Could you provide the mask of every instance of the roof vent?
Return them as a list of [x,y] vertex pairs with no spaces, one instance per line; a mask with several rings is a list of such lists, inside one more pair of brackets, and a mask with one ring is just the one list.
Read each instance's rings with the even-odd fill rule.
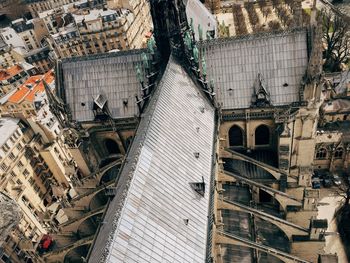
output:
[[34,88],[33,87],[33,84],[26,84],[26,87],[30,89]]
[[185,219],[183,220],[186,226],[188,225],[189,221],[189,219]]
[[196,192],[203,197],[204,197],[205,191],[205,184],[203,176],[202,178],[202,182],[194,182],[190,183],[191,188]]
[[204,113],[205,109],[204,107],[200,107],[201,114],[202,113]]
[[106,104],[107,100],[102,94],[100,94],[94,99],[94,103],[101,109],[103,109],[104,105]]
[[128,99],[123,99],[123,106],[126,107],[128,106]]
[[199,152],[195,152],[194,154],[195,158],[197,158],[198,160],[200,153]]

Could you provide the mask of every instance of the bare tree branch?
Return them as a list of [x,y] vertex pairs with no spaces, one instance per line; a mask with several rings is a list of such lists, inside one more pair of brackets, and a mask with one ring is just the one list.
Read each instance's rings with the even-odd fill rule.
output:
[[348,49],[350,40],[350,35],[348,23],[345,23],[342,17],[337,16],[330,10],[322,10],[321,13],[323,20],[323,35],[324,41],[326,45],[326,49],[324,52],[324,60],[325,58],[324,69],[327,71],[335,72],[341,70],[341,64],[346,62],[349,58],[350,50]]

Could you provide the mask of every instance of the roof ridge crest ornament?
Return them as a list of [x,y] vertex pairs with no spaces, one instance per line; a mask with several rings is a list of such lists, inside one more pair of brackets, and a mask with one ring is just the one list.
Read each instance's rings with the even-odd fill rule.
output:
[[270,98],[270,94],[268,90],[267,89],[266,85],[261,73],[259,72],[257,77],[254,83],[253,89],[254,89],[252,97],[252,107],[263,107],[270,106],[271,104]]

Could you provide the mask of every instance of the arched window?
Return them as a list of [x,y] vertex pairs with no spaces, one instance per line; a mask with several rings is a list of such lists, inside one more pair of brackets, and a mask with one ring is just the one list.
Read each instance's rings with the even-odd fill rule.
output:
[[242,130],[239,126],[235,125],[231,127],[229,131],[229,146],[242,146],[244,145],[243,140],[243,134]]
[[118,145],[114,140],[110,139],[106,139],[105,142],[105,146],[109,155],[118,154],[120,154],[119,146]]
[[255,131],[255,145],[269,145],[270,143],[270,133],[269,128],[265,125],[261,125],[257,127]]
[[326,159],[327,155],[327,150],[325,148],[321,148],[317,150],[316,155],[316,159]]
[[340,147],[336,149],[334,153],[334,158],[342,159],[341,158],[343,157],[343,149],[344,148]]

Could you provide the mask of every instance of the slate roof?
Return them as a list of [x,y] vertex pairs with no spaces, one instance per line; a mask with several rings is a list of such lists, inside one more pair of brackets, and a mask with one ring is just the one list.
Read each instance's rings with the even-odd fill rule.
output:
[[271,103],[276,106],[289,104],[292,102],[299,101],[299,91],[301,84],[302,78],[305,74],[308,62],[307,43],[307,31],[303,29],[288,31],[276,33],[264,33],[256,35],[223,39],[214,39],[209,41],[205,41],[200,44],[200,49],[204,52],[204,56],[206,60],[208,79],[213,79],[216,89],[217,99],[224,109],[250,108],[254,87],[259,72],[261,74],[271,98]]
[[[215,122],[214,108],[201,93],[183,69],[174,59],[170,58],[164,75],[142,118],[135,137],[116,185],[116,195],[111,202],[108,208],[101,227],[93,246],[89,262],[205,262],[209,201],[209,184],[212,171]],[[191,188],[189,182],[202,182],[202,176],[206,185],[205,197],[202,197]],[[195,158],[195,152],[199,152],[199,158]]]
[[[94,120],[93,107],[93,101],[101,94],[108,99],[108,107],[114,119],[118,118],[133,117],[138,114],[135,95],[140,95],[141,86],[136,77],[136,65],[141,63],[141,55],[144,50],[132,50],[134,51],[119,52],[65,59],[60,63],[61,70],[59,86],[63,91],[65,99],[72,113],[72,119],[81,122]],[[126,108],[123,104],[124,99],[128,99],[128,104]]]

